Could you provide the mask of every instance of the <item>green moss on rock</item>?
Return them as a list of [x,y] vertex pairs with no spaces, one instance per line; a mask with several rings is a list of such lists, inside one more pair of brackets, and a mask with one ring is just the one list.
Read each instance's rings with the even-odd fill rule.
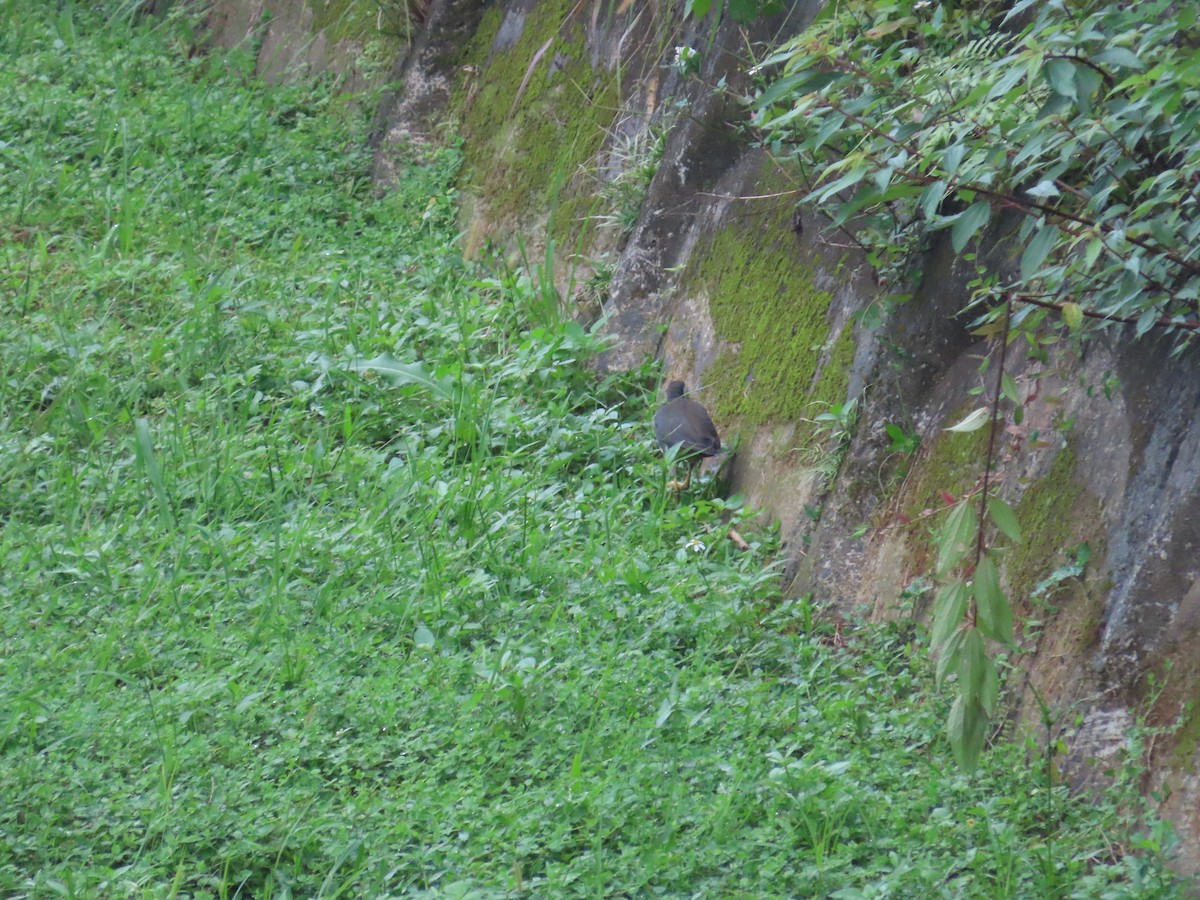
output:
[[1093,528],[1088,522],[1097,520],[1098,510],[1075,479],[1077,458],[1073,450],[1065,448],[1059,452],[1047,473],[1027,488],[1015,509],[1024,540],[1013,546],[1008,558],[1007,573],[1013,601],[1020,604],[1028,600],[1034,586],[1066,561],[1065,552],[1078,545]]
[[363,42],[379,39],[381,35],[394,39],[397,48],[408,40],[411,21],[406,12],[407,8],[403,0],[383,4],[370,0],[308,0],[308,5],[313,14],[313,33],[325,31],[330,40],[351,40]]
[[560,0],[536,6],[526,17],[520,35],[510,47],[494,48],[505,16],[498,6],[485,14],[474,39],[464,52],[462,62],[473,69],[454,99],[466,144],[464,187],[484,203],[488,220],[499,224],[532,216],[548,216],[550,229],[561,242],[578,234],[581,189],[573,186],[580,171],[598,152],[619,106],[617,74],[594,68],[587,54],[582,30],[566,22],[576,3]]
[[721,352],[706,379],[716,412],[723,418],[737,418],[750,425],[810,418],[833,404],[844,402],[855,348],[853,330],[848,326],[832,337],[828,319],[833,296],[816,286],[814,269],[800,262],[796,240],[790,226],[792,202],[756,202],[748,212],[730,218],[696,254],[685,284],[708,295],[710,311],[718,338],[730,346]]

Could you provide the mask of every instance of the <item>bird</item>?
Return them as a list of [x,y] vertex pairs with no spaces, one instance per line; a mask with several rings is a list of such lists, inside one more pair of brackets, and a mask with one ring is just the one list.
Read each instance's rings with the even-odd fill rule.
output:
[[654,426],[657,443],[664,451],[671,447],[678,447],[677,459],[685,461],[688,466],[687,478],[681,483],[673,480],[668,482],[667,488],[676,491],[686,490],[689,486],[693,471],[703,458],[715,456],[721,449],[720,437],[708,412],[701,404],[685,396],[686,388],[684,381],[673,380],[666,387],[666,402],[654,414]]

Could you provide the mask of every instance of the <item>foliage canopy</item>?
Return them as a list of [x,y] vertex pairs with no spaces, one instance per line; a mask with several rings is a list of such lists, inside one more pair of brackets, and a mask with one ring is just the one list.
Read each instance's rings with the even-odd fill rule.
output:
[[903,1],[833,5],[832,13],[762,63],[769,82],[754,101],[754,119],[772,150],[797,156],[812,174],[809,199],[830,212],[837,226],[852,226],[878,266],[897,281],[931,232],[947,230],[957,252],[1016,228],[1013,263],[982,272],[981,303],[1009,296],[1025,302],[1014,313],[1014,327],[1045,307],[1058,309],[1069,328],[1083,321],[1134,323],[1139,334],[1164,326],[1186,341],[1200,329],[1200,36],[1195,5],[1159,0],[1141,4],[1081,2],[955,4]]

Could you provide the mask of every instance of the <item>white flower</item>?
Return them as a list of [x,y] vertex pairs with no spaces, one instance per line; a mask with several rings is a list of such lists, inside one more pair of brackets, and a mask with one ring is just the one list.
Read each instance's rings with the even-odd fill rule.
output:
[[700,68],[700,53],[695,49],[689,46],[676,46],[674,64],[676,68],[685,74],[692,73],[698,73]]

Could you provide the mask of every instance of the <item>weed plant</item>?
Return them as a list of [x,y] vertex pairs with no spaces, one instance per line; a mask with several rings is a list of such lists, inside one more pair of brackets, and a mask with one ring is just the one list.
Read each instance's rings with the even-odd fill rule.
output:
[[1177,890],[1164,868],[1169,832],[1131,829],[1129,791],[1097,806],[1071,800],[1019,746],[997,745],[972,780],[958,774],[939,732],[946,710],[910,628],[860,628],[844,647],[813,622],[811,607],[777,597],[769,531],[741,553],[721,536],[738,502],[668,495],[648,427],[649,371],[601,378],[582,365],[598,341],[570,321],[528,322],[530,279],[465,263],[455,246],[455,149],[413,149],[405,178],[383,197],[371,190],[361,113],[326,85],[265,87],[236,54],[192,58],[186,18],[138,22],[103,5],[0,0],[0,776],[0,895],[8,897],[1170,897]]

